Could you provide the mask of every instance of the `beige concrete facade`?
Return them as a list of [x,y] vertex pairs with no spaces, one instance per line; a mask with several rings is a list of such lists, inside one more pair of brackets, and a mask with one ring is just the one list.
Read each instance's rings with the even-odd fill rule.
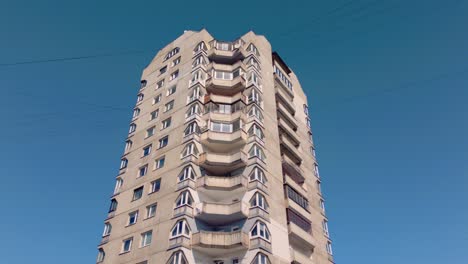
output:
[[221,42],[214,39],[205,29],[199,32],[188,31],[158,52],[143,72],[141,85],[124,153],[102,239],[98,247],[98,263],[167,264],[198,263],[233,264],[237,263],[272,264],[301,263],[306,264],[332,264],[331,246],[320,188],[320,179],[308,120],[307,99],[295,75],[273,50],[265,37],[250,32],[232,42]]

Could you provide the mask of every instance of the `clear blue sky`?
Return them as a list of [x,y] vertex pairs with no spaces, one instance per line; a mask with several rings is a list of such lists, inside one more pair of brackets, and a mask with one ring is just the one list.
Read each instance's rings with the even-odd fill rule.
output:
[[[297,74],[309,96],[313,129],[321,171],[336,261],[343,264],[468,263],[468,105],[468,2],[455,0],[439,1],[374,1],[370,0],[306,1],[299,3],[292,1],[230,1],[194,1],[191,5],[173,1],[16,1],[0,2],[0,117],[2,121],[0,160],[0,235],[0,263],[62,263],[75,264],[94,263],[106,213],[139,84],[140,74],[157,50],[180,35],[186,29],[198,30],[205,27],[218,39],[232,40],[252,29],[257,33],[265,35]],[[144,53],[71,61],[17,65],[13,66],[4,64],[35,60],[114,53],[145,50]]]

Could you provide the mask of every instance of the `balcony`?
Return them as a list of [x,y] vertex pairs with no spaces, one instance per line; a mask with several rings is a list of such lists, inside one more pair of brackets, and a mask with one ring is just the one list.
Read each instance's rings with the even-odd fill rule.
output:
[[183,215],[192,216],[193,216],[193,208],[191,206],[185,205],[183,206],[177,207],[175,208],[173,213],[173,217],[178,217]]
[[206,130],[202,133],[200,138],[202,143],[208,147],[209,149],[214,150],[220,152],[228,152],[234,149],[238,149],[242,146],[245,145],[248,137],[246,132],[241,129],[231,133],[227,133],[208,130]]
[[312,235],[312,234],[305,231],[298,225],[292,221],[288,223],[288,231],[291,243],[295,245],[303,247],[305,249],[311,250],[315,247],[317,243],[315,239]]
[[302,251],[296,250],[294,248],[290,248],[290,252],[292,260],[292,264],[312,264],[314,263],[310,257],[310,256],[312,253],[308,254]]
[[293,130],[290,125],[281,118],[278,118],[278,125],[280,129],[280,133],[286,133],[289,137],[290,139],[293,143],[293,145],[299,145],[300,141],[296,134]]
[[232,96],[225,96],[214,94],[208,94],[203,97],[203,103],[205,104],[211,101],[217,103],[228,104],[232,104],[240,100],[246,104],[247,100],[247,97],[244,95],[240,93]]
[[286,174],[298,184],[303,184],[305,180],[304,174],[302,170],[296,165],[284,159],[283,158],[282,163],[283,173]]
[[207,202],[203,202],[196,206],[196,213],[195,217],[211,225],[219,225],[237,221],[243,219],[247,217],[249,213],[249,205],[240,201],[228,204]]
[[246,81],[244,75],[240,75],[231,79],[218,79],[211,77],[206,80],[206,89],[208,92],[218,94],[230,96],[245,90],[246,86]]
[[278,96],[280,96],[284,98],[284,100],[288,101],[292,101],[294,97],[294,93],[293,92],[284,82],[279,75],[275,72],[274,73],[274,77],[275,83],[274,81],[275,90]]
[[224,153],[206,152],[200,154],[198,161],[198,165],[218,175],[222,175],[228,172],[242,167],[246,165],[248,155],[242,151],[237,152],[229,153],[228,154]]
[[171,238],[169,241],[169,250],[178,247],[183,247],[190,248],[190,238],[188,237],[182,236],[178,236],[180,237]]
[[192,247],[197,248],[204,248],[227,249],[234,249],[238,250],[243,249],[248,249],[249,241],[249,235],[241,231],[225,232],[200,231],[200,232],[192,234]]
[[287,155],[294,163],[299,164],[302,162],[302,159],[298,149],[297,148],[294,144],[292,140],[291,141],[288,137],[281,135],[280,136],[280,145],[282,153]]
[[246,57],[247,53],[242,47],[245,43],[240,39],[233,42],[223,42],[214,40],[209,44],[212,49],[209,49],[207,54],[211,61],[214,61],[220,63],[226,64],[230,64],[243,59]]
[[198,178],[197,181],[197,187],[201,189],[201,187],[210,189],[231,190],[246,186],[248,180],[244,175],[240,174],[241,175],[230,176],[232,177],[218,176],[203,176]]
[[277,110],[279,114],[278,117],[282,119],[295,131],[296,131],[298,127],[297,122],[295,118],[291,113],[291,112],[286,109],[282,103],[277,103]]

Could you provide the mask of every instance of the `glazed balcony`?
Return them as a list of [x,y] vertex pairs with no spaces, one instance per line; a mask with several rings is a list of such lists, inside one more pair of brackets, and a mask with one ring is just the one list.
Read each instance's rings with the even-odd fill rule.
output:
[[288,101],[292,101],[294,97],[294,93],[293,93],[292,89],[290,89],[276,72],[274,72],[274,81],[275,90],[278,96],[280,96],[284,98],[284,100]]
[[206,80],[206,90],[211,93],[225,95],[230,96],[240,92],[246,89],[246,80],[243,74],[242,74],[230,79],[219,79],[211,77]]
[[192,247],[197,248],[231,249],[241,250],[243,249],[247,250],[249,245],[249,235],[241,231],[225,232],[200,231],[200,232],[192,234]]
[[282,153],[286,155],[296,164],[301,164],[302,160],[300,153],[298,149],[294,144],[292,140],[290,140],[287,136],[281,135],[280,136],[280,145]]
[[234,222],[246,218],[249,214],[249,205],[241,201],[237,201],[229,204],[208,202],[203,202],[196,206],[196,213],[195,217],[200,220],[211,225],[216,225],[225,224],[230,222]]
[[223,42],[214,40],[209,43],[210,48],[207,53],[210,60],[220,63],[226,64],[230,64],[243,59],[246,57],[247,53],[242,47],[245,43],[240,39],[233,42]]
[[228,172],[239,168],[245,166],[248,158],[247,154],[242,151],[236,151],[238,152],[228,153],[229,154],[223,153],[207,152],[201,153],[198,160],[199,166],[200,166],[218,175],[222,175]]
[[234,149],[238,149],[242,146],[245,145],[248,137],[246,132],[240,128],[239,130],[229,133],[206,130],[201,134],[200,138],[201,142],[211,150],[221,152],[228,152]]

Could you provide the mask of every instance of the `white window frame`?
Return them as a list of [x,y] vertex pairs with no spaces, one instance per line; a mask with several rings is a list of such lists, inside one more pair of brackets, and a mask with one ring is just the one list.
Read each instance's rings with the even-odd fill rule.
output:
[[155,203],[148,205],[146,208],[146,219],[154,217],[156,215],[157,207],[157,203]]
[[[250,238],[252,239],[256,238],[260,238],[267,241],[270,241],[271,237],[271,234],[268,229],[267,225],[263,222],[261,221],[257,221],[253,226],[250,232]],[[252,234],[255,228],[257,228],[257,234],[255,235]]]
[[112,225],[108,222],[107,221],[104,225],[104,229],[103,232],[102,237],[105,237],[110,235],[112,230]]
[[196,176],[195,172],[192,166],[189,165],[189,166],[184,167],[181,173],[179,174],[178,179],[179,182],[182,182],[186,180],[195,180]]
[[147,145],[149,146],[145,146],[143,149],[143,155],[141,156],[145,157],[150,155],[152,151],[152,145]]
[[153,98],[153,105],[158,103],[161,102],[162,96],[162,94],[159,94]]
[[170,117],[166,119],[161,122],[162,123],[162,127],[161,130],[165,129],[171,126],[172,120],[172,118]]
[[171,239],[183,236],[190,238],[191,231],[189,226],[186,220],[184,219],[177,221],[175,225],[173,227],[170,232],[170,237]]
[[169,96],[175,93],[177,89],[177,86],[173,85],[175,86],[170,86],[172,87],[168,88],[166,96]]
[[[127,224],[127,226],[133,225],[137,223],[138,219],[138,210],[136,211],[131,212],[127,215],[129,216]],[[132,220],[133,218],[133,222]]]
[[128,159],[124,158],[122,160],[121,158],[120,169],[124,169],[127,168],[128,164]]
[[166,112],[172,110],[174,107],[174,100],[171,100],[171,101],[165,104],[164,108],[164,112]]
[[171,81],[179,77],[179,70],[177,70],[173,72],[170,74],[169,80]]
[[152,233],[153,235],[152,229],[141,234],[141,242],[140,247],[144,247],[149,246],[152,242]]
[[179,57],[173,60],[171,64],[171,67],[173,67],[179,64],[180,64],[181,60],[181,59],[180,55]]
[[194,155],[198,154],[198,150],[195,144],[196,143],[190,142],[192,143],[187,144],[184,148],[182,152],[182,158],[186,157],[190,155]]
[[167,136],[169,135],[165,136],[160,139],[159,138],[158,145],[158,149],[160,149],[166,147],[169,143],[169,136]]
[[[133,237],[129,238],[128,238],[124,240],[123,241],[121,251],[121,253],[126,253],[131,251],[133,242]],[[128,249],[125,248],[127,240],[129,243]]]
[[250,174],[249,181],[250,179],[250,182],[254,181],[258,181],[262,183],[262,184],[266,184],[267,180],[264,171],[258,167],[255,167]]
[[188,192],[187,190],[180,193],[176,200],[175,207],[176,208],[178,208],[184,206],[192,206],[193,203],[193,199],[189,191]]
[[[141,166],[138,170],[138,177],[136,178],[142,177],[147,175],[148,171],[148,166],[147,164],[143,166]],[[143,175],[142,173],[143,171]]]
[[266,211],[268,211],[269,206],[265,196],[260,193],[261,192],[256,192],[252,197],[250,200],[250,207],[253,208],[257,207],[262,209]]
[[129,130],[129,134],[134,133],[136,130],[136,126],[137,128],[136,124],[132,123],[133,124],[130,124]]
[[116,181],[114,190],[114,194],[118,193],[119,192],[121,187],[123,183],[123,179],[121,178],[117,178]]

